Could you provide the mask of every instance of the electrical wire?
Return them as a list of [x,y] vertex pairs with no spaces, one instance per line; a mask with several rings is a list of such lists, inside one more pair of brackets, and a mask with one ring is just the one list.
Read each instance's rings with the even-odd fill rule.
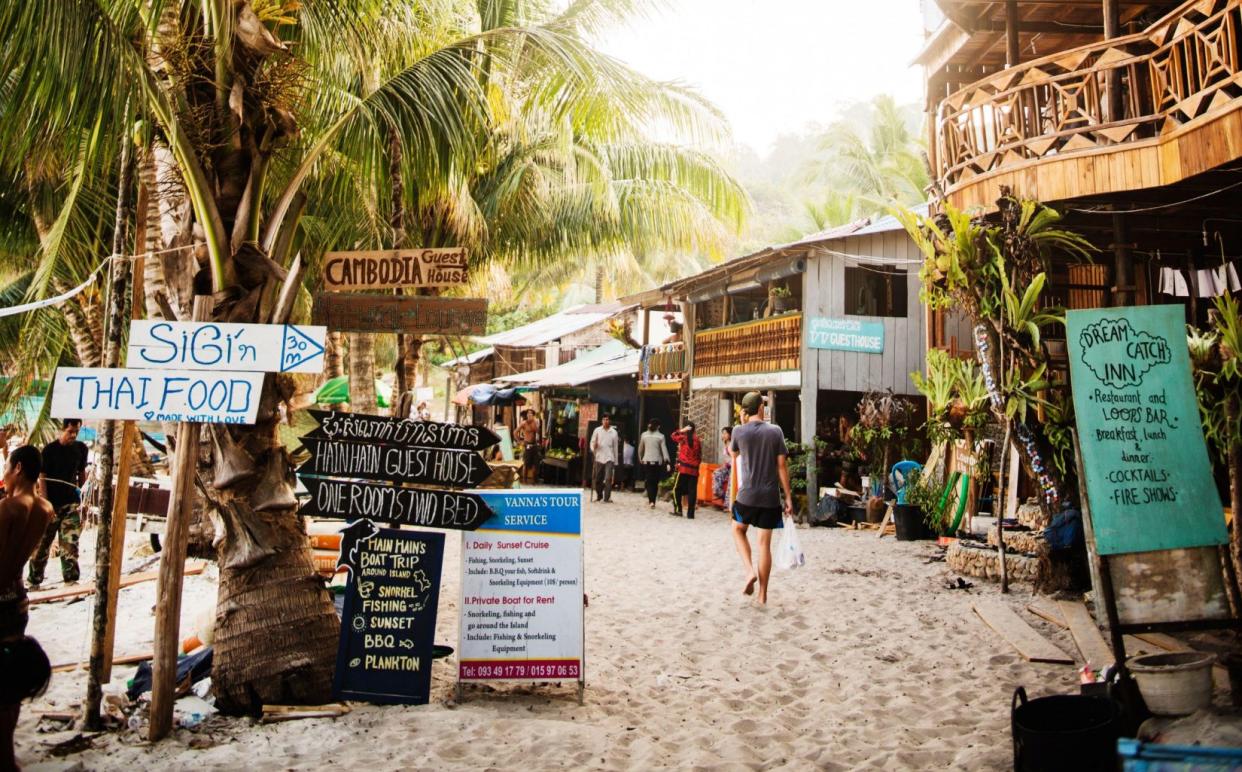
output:
[[1196,202],[1241,186],[1242,180],[1218,189],[1186,199],[1180,201],[1146,207],[1142,207],[1127,209],[1099,209],[1067,208],[1068,211],[1084,214],[1128,214],[1158,211],[1187,204]]

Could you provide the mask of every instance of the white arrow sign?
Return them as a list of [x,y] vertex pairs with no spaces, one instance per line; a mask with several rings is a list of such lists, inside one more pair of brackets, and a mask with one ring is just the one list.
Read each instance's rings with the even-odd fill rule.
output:
[[80,368],[58,368],[53,386],[51,416],[57,418],[108,419],[171,422],[251,424],[255,422],[264,376],[258,372]]
[[282,372],[319,373],[323,371],[326,327],[202,322],[174,322],[154,320],[136,320],[131,323],[127,364],[133,367],[164,367],[193,370],[227,370],[253,372]]

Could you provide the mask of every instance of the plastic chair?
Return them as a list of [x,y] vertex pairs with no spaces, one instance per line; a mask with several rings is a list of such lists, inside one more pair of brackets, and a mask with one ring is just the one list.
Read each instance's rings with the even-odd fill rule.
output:
[[916,471],[922,472],[922,467],[920,463],[909,460],[903,460],[893,466],[888,477],[888,482],[896,497],[896,504],[907,505],[905,494],[908,480],[911,472]]

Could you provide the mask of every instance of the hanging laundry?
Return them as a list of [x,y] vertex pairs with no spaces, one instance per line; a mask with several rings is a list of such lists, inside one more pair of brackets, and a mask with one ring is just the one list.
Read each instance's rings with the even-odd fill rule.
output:
[[1160,268],[1159,293],[1181,297],[1188,297],[1190,293],[1186,277],[1180,270],[1169,267]]

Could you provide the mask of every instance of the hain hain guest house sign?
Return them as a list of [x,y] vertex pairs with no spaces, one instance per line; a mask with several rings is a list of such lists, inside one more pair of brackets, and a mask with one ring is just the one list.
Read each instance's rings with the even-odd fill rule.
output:
[[1182,307],[1168,305],[1067,312],[1068,344],[1075,410],[1097,552],[1105,555],[1209,546],[1227,542],[1222,506],[1213,480],[1192,381]]

